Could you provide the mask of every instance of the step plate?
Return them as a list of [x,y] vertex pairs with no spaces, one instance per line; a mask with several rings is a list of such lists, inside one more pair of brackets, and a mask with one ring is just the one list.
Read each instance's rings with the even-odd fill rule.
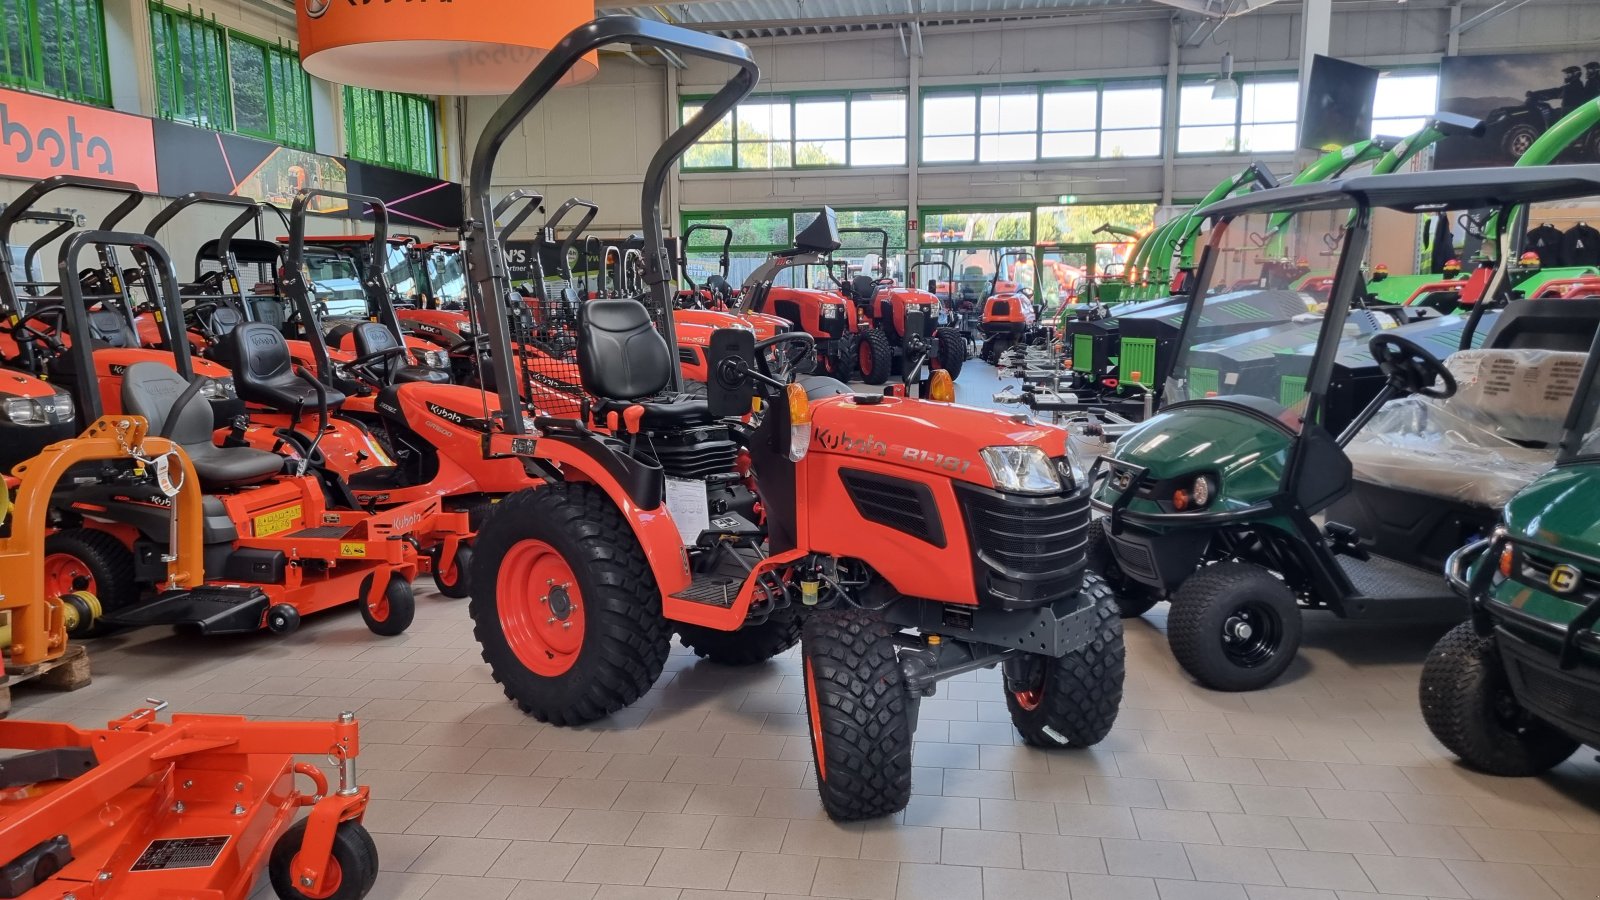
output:
[[204,587],[193,591],[170,591],[142,603],[131,605],[104,617],[108,623],[128,627],[145,627],[157,625],[169,625],[193,628],[204,634],[253,633],[260,629],[270,602],[266,594],[257,587]]
[[736,600],[743,582],[738,579],[714,576],[697,576],[688,588],[671,596],[677,599],[723,608],[730,608]]

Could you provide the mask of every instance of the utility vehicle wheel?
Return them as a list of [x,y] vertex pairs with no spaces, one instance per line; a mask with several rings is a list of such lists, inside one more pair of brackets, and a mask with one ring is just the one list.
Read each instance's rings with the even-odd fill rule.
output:
[[415,606],[414,595],[411,584],[399,575],[394,573],[390,578],[382,594],[375,600],[368,600],[361,603],[361,612],[366,625],[373,633],[384,636],[396,636],[405,632],[414,619]]
[[1424,720],[1435,737],[1469,766],[1490,774],[1515,777],[1539,775],[1564,761],[1576,751],[1580,744],[1519,706],[1513,693],[1493,636],[1478,636],[1471,622],[1463,622],[1444,636],[1428,655],[1422,671],[1419,694]]
[[698,656],[716,664],[731,666],[747,666],[764,662],[794,646],[801,638],[801,617],[798,609],[790,605],[771,613],[765,622],[730,632],[679,623],[677,629],[681,642]]
[[[140,593],[134,577],[134,560],[131,552],[119,541],[108,533],[86,528],[70,528],[48,536],[45,543],[44,584],[47,596],[62,598],[79,591],[90,594],[98,601],[98,616],[109,616],[137,600]],[[108,623],[94,622],[82,631],[82,636],[96,636],[112,630]]]
[[1082,591],[1091,599],[1097,614],[1094,639],[1082,648],[1057,659],[1037,655],[1023,661],[1024,682],[1006,684],[1006,700],[1011,719],[1026,744],[1046,748],[1091,746],[1103,740],[1112,728],[1119,711],[1125,675],[1125,649],[1122,624],[1115,597],[1107,584],[1093,573],[1086,573]]
[[1513,159],[1520,159],[1538,138],[1541,133],[1530,124],[1519,124],[1511,127],[1507,131],[1502,139],[1502,150]]
[[835,820],[861,820],[886,816],[905,808],[911,796],[912,736],[911,705],[914,701],[905,688],[895,645],[896,630],[877,612],[853,609],[836,609],[811,613],[805,619],[802,641],[804,683],[818,789],[824,809]]
[[1121,618],[1138,618],[1160,602],[1160,597],[1152,588],[1125,575],[1116,559],[1112,550],[1109,537],[1105,531],[1107,524],[1104,518],[1090,524],[1087,534],[1086,561],[1089,569],[1101,577],[1113,593]]
[[886,333],[880,329],[870,328],[860,334],[857,341],[856,366],[862,381],[872,385],[883,385],[890,379],[893,362],[891,347]]
[[936,352],[933,362],[939,367],[948,371],[952,380],[958,378],[967,356],[967,345],[965,339],[954,329],[938,329],[935,334]]
[[433,578],[439,593],[450,599],[463,599],[470,595],[470,577],[473,555],[472,547],[464,542],[457,546],[451,573],[447,576],[443,574],[444,562],[442,555],[442,545],[436,546],[431,554]]
[[1198,569],[1173,593],[1168,621],[1168,640],[1174,656],[1183,668],[1203,686],[1221,691],[1244,691],[1262,688],[1273,682],[1291,664],[1301,640],[1301,613],[1289,588],[1264,568],[1245,563],[1225,562]]
[[313,892],[301,883],[298,874],[297,856],[303,844],[309,820],[302,819],[286,830],[273,847],[268,864],[268,876],[274,892],[282,900],[361,900],[372,890],[378,874],[378,851],[375,842],[363,825],[354,821],[342,822],[336,827],[328,869],[323,880],[323,890]]
[[536,719],[558,725],[577,725],[600,719],[634,702],[656,682],[668,657],[671,628],[662,615],[659,592],[643,549],[618,510],[600,489],[584,484],[554,484],[515,493],[499,504],[477,536],[469,608],[483,657],[508,697]]

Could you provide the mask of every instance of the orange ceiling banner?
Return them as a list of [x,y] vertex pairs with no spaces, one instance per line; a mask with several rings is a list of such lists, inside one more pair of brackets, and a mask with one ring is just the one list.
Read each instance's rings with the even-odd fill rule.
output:
[[[445,96],[510,93],[564,35],[594,18],[594,0],[296,0],[301,60],[309,73],[332,82],[393,91]],[[568,84],[587,80],[598,71],[597,54],[591,54],[567,75]]]
[[71,174],[132,182],[149,193],[157,191],[157,173],[152,126],[149,119],[22,92],[0,89],[0,176],[22,179],[40,179],[54,175]]

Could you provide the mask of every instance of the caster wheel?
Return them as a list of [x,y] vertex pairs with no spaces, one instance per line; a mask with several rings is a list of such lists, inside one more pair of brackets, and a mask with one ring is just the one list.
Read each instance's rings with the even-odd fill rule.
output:
[[304,842],[307,820],[301,820],[287,830],[274,845],[268,864],[268,874],[274,893],[282,900],[359,900],[370,892],[378,876],[378,854],[376,844],[362,824],[353,821],[341,823],[337,826],[321,889],[313,892],[296,873],[300,863],[299,854]]
[[296,630],[300,626],[301,617],[297,609],[290,604],[277,604],[269,609],[266,618],[266,628],[274,634],[286,635]]

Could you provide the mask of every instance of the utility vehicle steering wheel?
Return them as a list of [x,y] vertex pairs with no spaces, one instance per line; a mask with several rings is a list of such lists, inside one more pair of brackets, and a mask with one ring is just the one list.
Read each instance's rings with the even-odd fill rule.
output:
[[[815,338],[807,332],[784,332],[758,342],[754,346],[754,354],[757,365],[762,373],[770,378],[787,383],[793,380],[792,375],[805,374],[800,365],[810,357],[814,363]],[[767,351],[775,347],[794,344],[778,355],[775,361]]]
[[[62,328],[66,310],[65,305],[55,304],[40,307],[28,314],[19,318],[10,328],[13,337],[19,339],[32,339],[44,344],[55,354],[65,353],[67,348],[58,336]],[[27,323],[37,321],[42,325],[51,329],[47,332],[40,330]]]
[[[1414,341],[1398,335],[1380,332],[1369,341],[1369,348],[1381,371],[1393,387],[1406,394],[1414,394],[1437,399],[1447,399],[1456,393],[1457,384],[1452,374],[1439,359]],[[1443,381],[1442,387],[1434,387],[1435,381]]]

